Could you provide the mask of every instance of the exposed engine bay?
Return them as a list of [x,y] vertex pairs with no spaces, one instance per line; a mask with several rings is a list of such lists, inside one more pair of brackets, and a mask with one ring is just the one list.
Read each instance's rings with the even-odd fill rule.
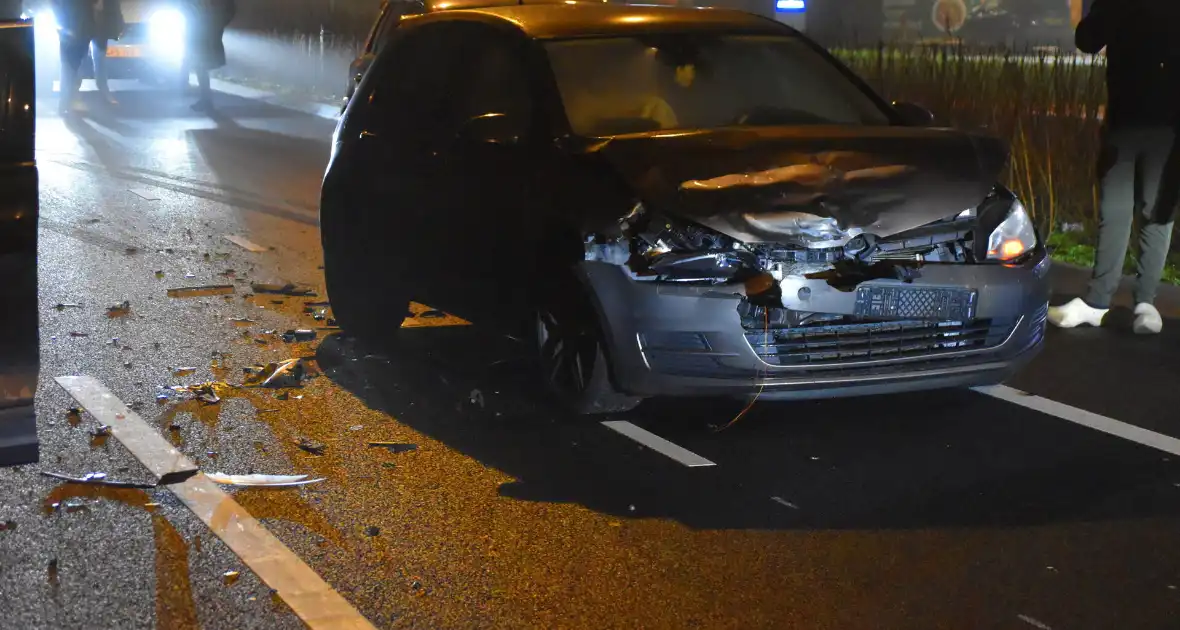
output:
[[849,292],[863,282],[874,279],[894,279],[907,282],[920,277],[923,264],[975,263],[976,251],[973,235],[976,227],[975,210],[970,210],[918,228],[883,238],[853,230],[847,231],[842,245],[831,246],[829,241],[807,246],[808,240],[791,243],[752,243],[742,242],[694,223],[671,219],[646,211],[642,204],[636,204],[633,210],[619,221],[619,232],[613,235],[594,234],[586,238],[585,260],[596,260],[622,266],[633,280],[678,283],[723,285],[740,283],[751,302],[768,306],[782,305],[778,287],[787,279],[825,279],[833,288]]

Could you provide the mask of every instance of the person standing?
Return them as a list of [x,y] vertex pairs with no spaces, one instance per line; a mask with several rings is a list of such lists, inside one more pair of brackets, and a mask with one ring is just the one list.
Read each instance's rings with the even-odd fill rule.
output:
[[223,67],[226,63],[226,55],[223,40],[224,32],[237,10],[234,0],[186,0],[186,23],[185,60],[186,74],[190,71],[196,75],[198,83],[199,97],[192,107],[194,111],[209,112],[213,110],[212,93],[209,74],[211,70]]
[[1094,55],[1106,48],[1108,102],[1103,126],[1100,164],[1100,224],[1094,269],[1086,296],[1049,309],[1048,320],[1058,327],[1070,328],[1082,325],[1100,326],[1121,279],[1124,261],[1136,213],[1141,211],[1133,329],[1138,334],[1160,333],[1163,319],[1153,304],[1170,247],[1178,185],[1177,125],[1180,121],[1180,64],[1166,16],[1157,14],[1160,5],[1152,0],[1093,0],[1087,14],[1078,24],[1074,38],[1080,51]]
[[51,0],[51,5],[58,24],[60,60],[60,89],[59,114],[65,115],[73,110],[81,84],[80,67],[92,39],[95,35],[97,28],[94,0]]
[[120,0],[95,0],[95,20],[96,26],[95,33],[89,43],[89,48],[92,61],[96,86],[102,97],[110,104],[118,104],[110,92],[106,64],[108,41],[120,39],[125,28],[125,23],[121,8]]

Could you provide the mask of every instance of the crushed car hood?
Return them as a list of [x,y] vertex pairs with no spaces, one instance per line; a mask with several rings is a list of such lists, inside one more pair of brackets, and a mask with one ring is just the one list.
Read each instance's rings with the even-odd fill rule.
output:
[[806,245],[840,242],[862,232],[884,238],[978,206],[996,183],[1007,158],[1007,148],[997,139],[952,130],[898,127],[826,127],[764,127],[611,137],[588,145],[584,151],[602,156],[617,170],[644,201],[659,212],[688,219],[744,242],[800,242]]

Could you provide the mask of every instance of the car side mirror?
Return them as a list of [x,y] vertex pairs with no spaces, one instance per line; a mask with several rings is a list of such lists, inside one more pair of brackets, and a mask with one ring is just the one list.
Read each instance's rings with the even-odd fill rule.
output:
[[928,127],[933,125],[935,121],[934,114],[929,110],[919,105],[908,102],[894,102],[893,107],[903,121],[907,126],[922,127]]
[[523,125],[519,119],[504,113],[493,112],[469,118],[460,128],[456,139],[460,142],[466,144],[485,144],[508,145],[519,143]]

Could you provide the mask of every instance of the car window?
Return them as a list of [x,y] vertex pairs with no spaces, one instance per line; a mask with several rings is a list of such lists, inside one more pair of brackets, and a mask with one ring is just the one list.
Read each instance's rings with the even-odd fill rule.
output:
[[381,5],[378,16],[368,35],[365,45],[365,53],[375,52],[378,35],[389,21],[391,12],[389,0],[384,0]]
[[408,149],[421,149],[454,130],[453,117],[447,110],[452,99],[448,93],[450,73],[463,64],[462,49],[452,44],[456,29],[453,22],[418,26],[390,41],[389,48],[383,52],[378,74],[374,76],[372,99],[376,120],[383,134]]
[[570,124],[577,134],[594,136],[673,129],[694,129],[730,126],[837,124],[850,125],[889,125],[891,119],[878,103],[801,38],[787,35],[762,35],[680,33],[633,37],[591,38],[547,42],[545,46]]
[[462,43],[464,57],[468,60],[459,71],[452,75],[452,86],[449,93],[455,98],[453,119],[459,125],[473,117],[491,113],[505,114],[522,125],[519,131],[523,133],[532,114],[532,97],[523,59],[523,52],[519,41],[488,27],[473,24],[465,25]]

